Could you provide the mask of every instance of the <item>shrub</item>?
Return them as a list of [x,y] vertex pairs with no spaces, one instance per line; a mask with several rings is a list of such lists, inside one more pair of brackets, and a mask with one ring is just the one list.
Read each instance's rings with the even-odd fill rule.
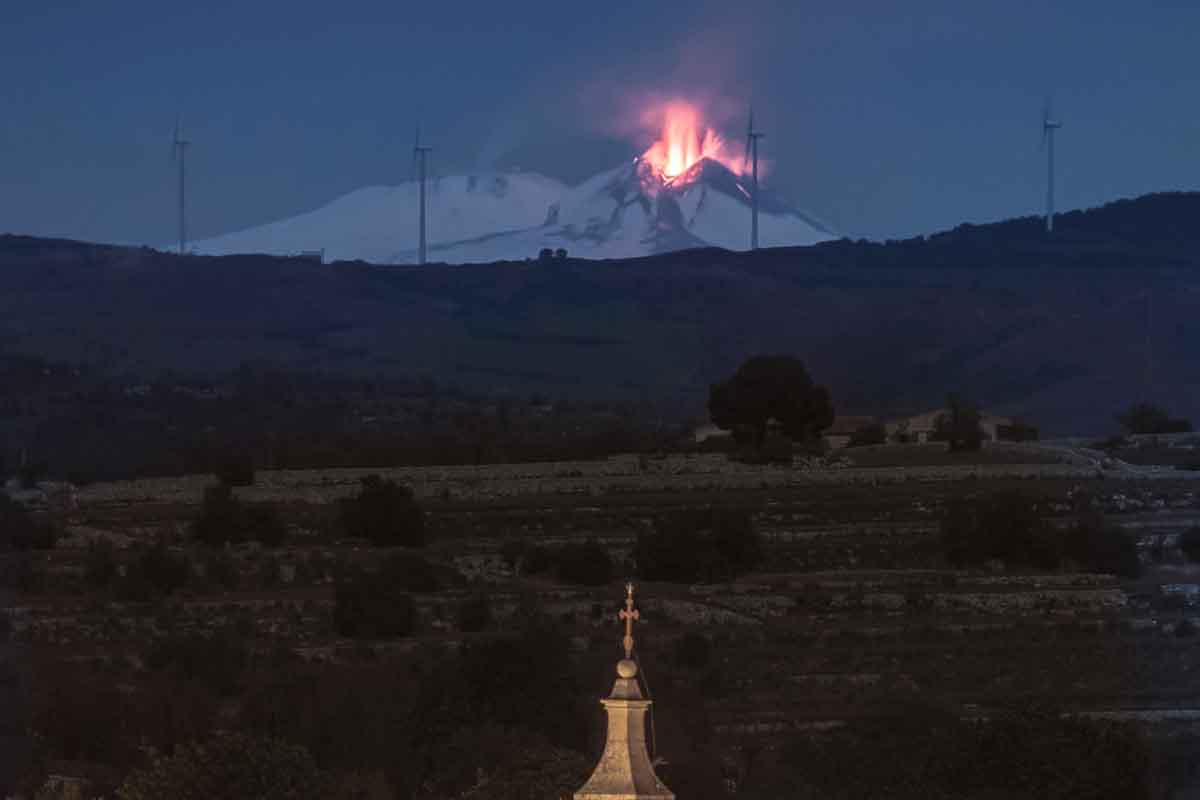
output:
[[37,521],[25,507],[10,498],[6,494],[0,493],[0,550],[24,551],[33,550],[49,550],[54,548],[57,538],[57,532],[52,525]]
[[600,586],[610,583],[613,575],[613,562],[608,550],[594,540],[590,539],[584,543],[572,543],[565,546],[558,551],[555,558],[557,577],[563,582],[586,586]]
[[686,669],[695,670],[701,670],[707,667],[711,660],[712,647],[708,638],[702,634],[695,632],[688,632],[678,640],[675,646],[674,659],[677,665]]
[[643,579],[685,583],[722,581],[758,566],[765,559],[761,538],[754,529],[750,515],[743,511],[716,509],[689,511],[656,519],[654,532],[640,534],[633,552],[638,574]]
[[380,567],[380,578],[389,582],[406,592],[417,593],[431,593],[439,591],[442,587],[442,581],[433,566],[425,559],[416,555],[405,553],[398,553],[386,559]]
[[409,636],[415,629],[415,606],[411,596],[381,572],[366,572],[341,576],[335,584],[335,601],[333,615],[334,626],[339,636],[357,638],[381,638]]
[[527,544],[522,540],[514,538],[509,538],[501,546],[500,553],[502,558],[510,570],[516,573],[521,567],[528,548]]
[[1190,562],[1200,562],[1200,526],[1193,526],[1180,535],[1178,544],[1181,551]]
[[540,545],[532,545],[526,549],[523,559],[523,568],[526,573],[532,575],[546,574],[554,565],[554,557],[547,547]]
[[260,738],[239,734],[224,734],[205,742],[182,745],[170,756],[157,758],[150,766],[131,772],[117,791],[117,800],[170,800],[186,798],[257,798],[261,800],[318,800],[326,795],[327,780],[304,748],[278,740]]
[[162,596],[171,595],[186,584],[190,575],[189,565],[183,557],[173,554],[161,541],[139,553],[127,566],[125,574],[117,584],[117,595],[119,599],[130,602],[147,602]]
[[491,625],[492,619],[492,609],[490,599],[486,593],[476,592],[463,599],[460,603],[457,610],[457,624],[460,631],[466,633],[473,633],[483,631]]
[[230,553],[224,550],[207,552],[204,562],[204,573],[207,580],[226,589],[234,589],[239,583],[239,573],[236,561]]
[[358,495],[341,500],[340,507],[343,528],[348,536],[367,540],[378,546],[397,546],[420,547],[425,544],[424,513],[415,499],[411,489],[376,475],[369,475],[362,479],[362,486]]
[[1140,560],[1136,541],[1120,526],[1109,522],[1097,511],[1082,513],[1069,531],[1066,538],[1066,550],[1069,556],[1078,563],[1094,571],[1130,578],[1137,577],[1141,572]]
[[255,482],[255,472],[253,462],[248,454],[238,454],[228,458],[216,469],[215,476],[221,484],[228,486],[252,486]]
[[978,565],[991,560],[998,560],[1010,565],[1024,565],[1042,569],[1054,569],[1060,565],[1062,547],[1060,534],[1042,517],[1038,504],[1031,499],[1017,493],[1001,492],[982,496],[958,496],[949,502],[940,523],[940,538],[947,560],[957,566]]
[[111,542],[105,539],[99,539],[90,543],[87,552],[85,566],[85,580],[89,586],[99,589],[109,586],[118,576],[118,565],[115,548]]
[[233,695],[249,660],[249,652],[246,642],[229,630],[212,635],[204,635],[196,633],[171,635],[155,641],[148,651],[145,662],[147,667],[154,672],[169,672],[187,682],[198,682],[225,695]]
[[193,536],[204,544],[215,546],[255,541],[269,547],[279,546],[285,541],[287,533],[286,527],[275,507],[267,505],[253,505],[242,503],[234,496],[230,485],[222,483],[205,489],[201,512],[192,527]]
[[245,505],[243,509],[243,520],[246,531],[246,538],[256,541],[267,547],[273,548],[282,545],[287,537],[287,528],[275,507],[268,505]]

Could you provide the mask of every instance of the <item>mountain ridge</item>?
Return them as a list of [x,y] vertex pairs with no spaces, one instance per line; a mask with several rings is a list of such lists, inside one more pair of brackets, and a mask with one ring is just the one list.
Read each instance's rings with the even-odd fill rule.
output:
[[[495,173],[442,177],[428,184],[429,253],[447,263],[486,263],[535,255],[544,249],[570,249],[575,256],[596,259],[639,256],[711,245],[743,250],[749,243],[750,192],[743,177],[705,157],[669,181],[653,173],[648,164],[638,159],[595,175],[572,188],[535,173]],[[198,254],[219,255],[264,253],[291,256],[304,251],[328,251],[333,260],[365,260],[377,263],[402,264],[416,262],[417,184],[411,182],[392,187],[370,187],[352,192],[310,212],[257,227],[196,242],[192,247]],[[805,245],[834,238],[829,230],[805,213],[791,208],[769,189],[760,190],[760,236],[764,246]]]

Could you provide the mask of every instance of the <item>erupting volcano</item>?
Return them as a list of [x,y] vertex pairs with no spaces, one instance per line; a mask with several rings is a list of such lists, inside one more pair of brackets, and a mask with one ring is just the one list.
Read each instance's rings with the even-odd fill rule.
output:
[[707,159],[720,163],[736,174],[741,173],[741,164],[733,152],[728,150],[726,142],[717,132],[706,125],[697,106],[683,101],[675,101],[666,104],[661,108],[647,114],[650,119],[660,118],[660,137],[642,154],[641,159],[650,169],[652,174],[664,182],[673,181],[703,159]]
[[[564,249],[573,257],[596,259],[628,258],[705,246],[745,251],[750,246],[751,206],[754,190],[740,146],[723,138],[694,103],[677,100],[660,104],[640,115],[644,129],[657,139],[639,155],[572,188],[532,173],[451,176],[434,180],[429,187],[429,259],[449,263],[475,263],[536,258],[541,251]],[[284,255],[323,249],[331,260],[362,260],[399,264],[416,262],[417,184],[362,189],[309,214],[196,244],[197,252],[216,254],[263,252]],[[810,245],[836,237],[829,229],[761,185],[757,193],[761,247]]]

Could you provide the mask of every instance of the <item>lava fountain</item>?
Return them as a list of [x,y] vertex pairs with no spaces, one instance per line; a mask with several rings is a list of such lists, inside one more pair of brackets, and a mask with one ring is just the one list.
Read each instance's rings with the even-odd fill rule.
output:
[[641,161],[664,183],[671,183],[701,160],[708,159],[721,163],[737,175],[743,173],[743,165],[734,148],[729,147],[725,139],[706,124],[700,111],[695,105],[684,101],[673,101],[645,114],[647,121],[657,125],[660,137],[641,155]]

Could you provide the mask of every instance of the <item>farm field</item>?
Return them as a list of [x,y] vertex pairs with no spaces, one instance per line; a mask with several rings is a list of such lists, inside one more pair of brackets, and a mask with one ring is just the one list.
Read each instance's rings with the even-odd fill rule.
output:
[[[639,659],[655,697],[664,753],[700,725],[729,753],[770,749],[787,738],[920,707],[980,718],[1014,706],[1045,704],[1079,715],[1134,720],[1163,741],[1200,732],[1200,571],[1178,549],[1179,535],[1200,523],[1200,485],[1189,474],[1105,472],[1067,459],[907,468],[796,465],[791,468],[732,465],[719,456],[674,456],[657,460],[630,456],[605,461],[448,468],[258,472],[253,484],[232,490],[241,503],[274,507],[287,527],[287,540],[274,548],[252,543],[214,549],[195,542],[192,531],[211,475],[94,485],[81,489],[55,549],[37,553],[35,587],[16,593],[6,611],[11,639],[32,655],[35,694],[75,669],[112,677],[133,697],[156,684],[152,653],[156,640],[237,631],[254,666],[282,657],[320,669],[378,663],[397,670],[473,642],[504,638],[535,608],[565,631],[582,686],[601,696],[622,634],[615,620],[638,541],[666,515],[714,507],[747,517],[764,544],[765,558],[755,569],[719,582],[691,584],[639,579]],[[1053,524],[1069,524],[1073,499],[1085,492],[1139,549],[1140,575],[1128,578],[1071,569],[951,566],[939,542],[944,510],[953,498],[997,490],[1038,499]],[[439,577],[433,588],[412,592],[415,624],[409,636],[340,636],[335,623],[336,580],[348,570],[374,570],[396,555],[418,555]],[[354,495],[361,478],[373,472],[411,486],[424,511],[428,543],[422,548],[377,547],[342,535],[336,501]],[[139,602],[86,583],[98,541],[110,542],[119,575],[153,542],[191,564],[191,576],[167,596]],[[526,568],[518,552],[597,544],[613,560],[611,579],[590,587]],[[243,671],[220,701],[221,715],[236,715],[251,678]],[[487,621],[464,631],[462,607],[480,594],[487,596]],[[699,636],[706,644],[701,654],[687,655]],[[214,576],[219,554],[225,576]]]

